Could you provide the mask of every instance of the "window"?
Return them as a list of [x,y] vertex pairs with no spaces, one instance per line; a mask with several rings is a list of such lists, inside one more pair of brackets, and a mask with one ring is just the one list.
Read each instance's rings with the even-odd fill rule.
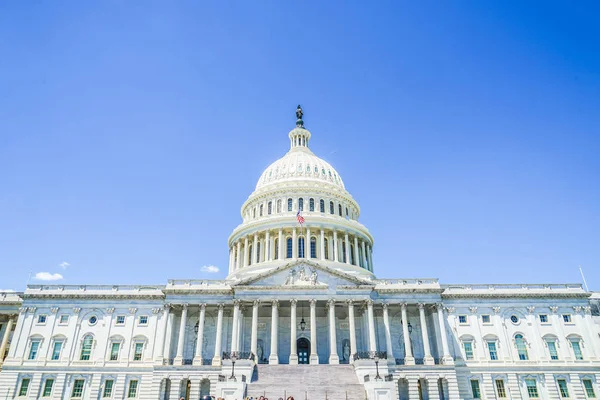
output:
[[292,198],[288,198],[287,202],[288,208],[287,206],[288,210],[288,211],[292,211],[293,207],[293,202]]
[[346,263],[347,262],[346,257],[346,242],[344,241],[342,241],[342,262]]
[[583,355],[581,350],[580,341],[578,340],[571,340],[571,344],[573,349],[574,355],[576,360],[583,360]]
[[557,382],[559,389],[559,391],[561,398],[569,398],[569,394],[566,380],[564,379],[558,379]]
[[253,210],[253,216],[251,217],[256,218],[256,207],[254,207]]
[[292,242],[292,238],[288,238],[287,241],[286,258],[292,258],[293,256]]
[[80,360],[84,360],[85,361],[90,360],[91,353],[93,344],[93,339],[92,335],[86,335],[83,340],[82,345],[80,357]]
[[342,216],[342,206],[340,203],[338,206],[338,212],[339,216]]
[[249,245],[248,250],[248,265],[251,265],[252,263],[253,246],[254,245]]
[[517,350],[519,358],[519,360],[528,360],[527,344],[526,343],[524,338],[521,334],[517,334],[516,336],[515,334],[515,343]]
[[257,243],[256,259],[256,263],[258,263],[260,262],[261,250],[261,243],[259,240]]
[[135,343],[134,354],[133,360],[135,361],[139,361],[142,360],[143,351],[144,343],[138,342],[139,343]]
[[554,340],[549,340],[548,342],[547,340],[547,345],[549,352],[551,360],[557,360],[559,359],[557,349],[556,344]]
[[465,315],[459,315],[459,323],[462,324],[467,324],[467,316]]
[[52,392],[53,382],[54,384],[54,379],[49,378],[45,380],[45,381],[42,394],[42,397],[47,397],[51,396]]
[[118,315],[116,318],[116,325],[124,325],[125,323],[125,316],[123,315]]
[[92,326],[96,324],[97,322],[97,317],[95,316],[91,316],[88,320],[89,325],[93,325]]
[[334,205],[333,201],[330,201],[330,214],[334,214]]
[[328,247],[329,242],[328,239],[325,239],[324,241],[325,257],[324,257],[327,261],[329,258],[329,245]]
[[82,379],[75,379],[73,385],[73,390],[72,388],[71,398],[81,398],[83,394],[84,382],[86,382]]
[[68,324],[69,319],[69,315],[65,314],[61,315],[60,316],[59,323],[60,325],[64,325]]
[[473,345],[471,341],[466,341],[464,342],[463,343],[463,347],[465,352],[465,356],[466,360],[474,360]]
[[490,324],[491,322],[490,315],[483,315],[481,317],[482,319],[482,323],[485,324]]
[[506,398],[506,392],[504,382],[505,381],[501,379],[497,379],[496,378],[495,383],[497,394],[497,396],[500,398]]
[[593,383],[591,379],[583,379],[582,381],[586,394],[587,397],[590,398],[596,398],[595,392],[594,390]]
[[305,253],[304,248],[305,242],[304,237],[299,237],[298,240],[298,256],[299,258],[303,258],[305,257]]
[[514,324],[518,324],[519,322],[519,317],[516,315],[512,315],[510,318],[511,322]]
[[272,203],[270,200],[268,203],[267,211],[268,215],[271,215],[272,213]]
[[323,213],[325,212],[325,203],[323,199],[321,199],[319,203],[320,208],[320,212]]
[[539,398],[539,397],[536,380],[534,379],[525,379],[525,380],[527,391],[529,398]]
[[30,383],[30,379],[28,378],[23,378],[21,381],[21,385],[19,389],[18,396],[27,396],[28,392],[28,388]]
[[569,314],[564,314],[562,315],[563,319],[563,322],[566,323],[570,323],[572,322],[571,315]]
[[274,241],[274,257],[276,260],[279,259],[279,240],[277,237]]
[[60,356],[63,344],[63,341],[55,341],[53,345],[52,355],[51,356],[51,360],[55,361],[60,359]]
[[110,379],[105,381],[104,386],[102,397],[104,398],[108,398],[112,397],[113,386],[114,382],[112,379]]
[[495,341],[489,341],[487,343],[490,359],[491,360],[498,360],[497,348],[496,343]]
[[299,198],[298,203],[298,207],[299,211],[303,211],[303,209],[304,203],[303,198]]
[[264,208],[262,203],[260,206],[259,212],[259,216],[261,216],[262,218],[263,214],[263,210]]
[[540,323],[548,323],[548,318],[547,314],[541,314],[539,315]]
[[111,344],[110,359],[111,361],[115,361],[118,360],[119,356],[120,348],[120,343],[118,342],[114,342]]
[[137,395],[138,381],[136,380],[131,380],[129,383],[128,396],[126,397],[131,398],[135,398]]
[[42,314],[38,316],[38,320],[37,323],[40,324],[45,324],[47,319],[47,316]]
[[278,201],[277,199],[277,206],[276,211],[277,213],[281,213],[281,210],[282,202],[280,198]]
[[148,316],[146,316],[142,315],[144,316],[139,316],[139,325],[147,325],[148,323]]
[[32,340],[28,357],[29,360],[34,360],[36,359],[40,344],[40,340]]
[[309,200],[309,211],[314,211],[314,200],[315,199],[311,198]]
[[474,400],[475,399],[480,399],[481,397],[479,382],[478,380],[474,379],[473,379],[469,382],[471,382],[471,387]]
[[310,243],[310,252],[311,258],[315,258],[317,257],[316,242],[316,238],[314,237],[312,237]]

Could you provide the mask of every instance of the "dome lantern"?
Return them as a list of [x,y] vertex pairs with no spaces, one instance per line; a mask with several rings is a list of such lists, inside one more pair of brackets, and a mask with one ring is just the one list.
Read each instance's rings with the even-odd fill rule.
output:
[[290,131],[289,135],[290,141],[290,150],[299,149],[308,149],[308,143],[312,134],[304,128],[303,111],[299,104],[296,111],[296,127]]

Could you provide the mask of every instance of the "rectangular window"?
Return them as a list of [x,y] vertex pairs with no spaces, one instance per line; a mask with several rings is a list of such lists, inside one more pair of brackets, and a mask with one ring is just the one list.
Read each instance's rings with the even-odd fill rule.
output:
[[535,398],[535,399],[539,398],[539,392],[538,394],[537,384],[535,379],[525,379],[525,381],[527,389],[528,397],[531,398]]
[[479,381],[474,379],[475,380],[471,380],[471,385],[473,397],[475,399],[480,399],[481,397],[480,390]]
[[69,315],[65,314],[64,314],[60,316],[59,323],[61,325],[67,325],[69,320]]
[[572,322],[571,317],[571,315],[569,314],[564,314],[562,316],[563,318],[563,322],[566,323],[570,323]]
[[596,398],[595,392],[594,390],[593,383],[591,379],[584,379],[582,380],[585,391],[588,398]]
[[125,323],[125,316],[123,315],[118,315],[116,318],[116,325],[124,325]]
[[139,361],[142,359],[143,349],[144,344],[142,343],[135,343],[134,357],[133,360],[135,361]]
[[491,322],[491,320],[490,315],[483,315],[481,316],[482,320],[482,323],[485,324],[490,324]]
[[38,320],[37,323],[40,324],[45,324],[47,319],[47,316],[42,314],[38,316]]
[[491,360],[498,360],[496,342],[492,341],[488,342],[487,342],[490,359]]
[[564,379],[558,379],[557,382],[558,385],[561,398],[569,398],[569,394],[566,380]]
[[465,315],[459,315],[459,323],[462,324],[467,324],[467,316]]
[[575,341],[571,341],[572,346],[574,354],[576,360],[583,360],[583,356],[580,345],[580,343],[581,342],[573,340]]
[[541,314],[539,315],[540,323],[548,323],[548,316],[545,314]]
[[557,344],[553,341],[548,341],[547,343],[547,347],[548,347],[551,360],[557,360],[559,359],[557,350],[556,345]]
[[114,342],[111,345],[110,361],[114,361],[118,360],[120,347],[120,343],[116,342]]
[[104,385],[103,396],[101,397],[105,398],[109,398],[112,397],[113,387],[114,381],[112,380],[106,380]]
[[466,360],[473,360],[474,358],[472,342],[463,342],[464,352],[465,350],[465,356]]
[[135,398],[137,395],[138,381],[136,380],[132,380],[129,382],[128,397],[129,398]]
[[506,398],[506,392],[504,382],[505,381],[501,379],[497,379],[496,381],[495,379],[495,383],[497,394],[497,396],[500,398]]
[[293,203],[291,198],[289,198],[287,202],[288,204],[288,208],[287,206],[288,211],[292,211],[293,207]]
[[52,392],[53,382],[54,384],[54,379],[47,378],[45,382],[42,394],[42,397],[47,397],[51,396]]
[[139,319],[139,325],[147,325],[148,323],[148,316],[140,316]]
[[21,381],[21,385],[19,391],[18,396],[27,396],[28,392],[28,388],[30,383],[30,379],[28,378],[23,378]]
[[60,359],[60,356],[62,348],[63,342],[61,341],[58,341],[54,342],[52,353],[51,360],[55,361]]
[[81,398],[83,394],[84,382],[86,382],[82,379],[75,379],[73,385],[73,390],[72,388],[71,398]]
[[36,359],[40,344],[40,341],[38,340],[33,340],[35,341],[31,341],[31,345],[29,354],[28,359],[30,360],[34,360]]

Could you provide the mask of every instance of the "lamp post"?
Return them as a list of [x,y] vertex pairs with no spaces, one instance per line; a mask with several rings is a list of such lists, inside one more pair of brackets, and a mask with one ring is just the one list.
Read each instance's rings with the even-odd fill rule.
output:
[[235,363],[237,359],[237,354],[234,353],[236,352],[232,352],[231,354],[232,370],[232,374],[230,378],[231,380],[236,381],[235,375],[234,373],[235,367]]
[[378,366],[379,362],[379,355],[376,353],[374,357],[374,359],[376,366],[376,374],[375,381],[380,380],[382,379],[379,374]]

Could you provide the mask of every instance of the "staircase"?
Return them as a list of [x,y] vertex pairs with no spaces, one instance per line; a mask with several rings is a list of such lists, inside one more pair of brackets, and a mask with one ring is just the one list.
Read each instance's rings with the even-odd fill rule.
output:
[[360,384],[354,370],[354,366],[348,365],[257,365],[251,381],[247,386],[247,396],[256,399],[264,395],[270,400],[277,400],[286,396],[293,396],[295,400],[326,400],[365,400],[365,394],[364,386]]

